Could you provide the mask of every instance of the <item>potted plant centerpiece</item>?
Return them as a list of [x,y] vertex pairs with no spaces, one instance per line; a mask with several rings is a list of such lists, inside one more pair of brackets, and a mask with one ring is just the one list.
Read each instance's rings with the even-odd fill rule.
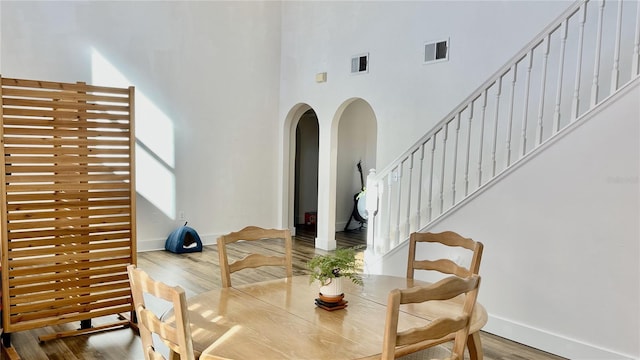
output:
[[345,278],[349,279],[354,283],[362,286],[363,282],[360,271],[360,262],[356,257],[358,247],[351,247],[337,249],[333,252],[323,255],[318,255],[312,258],[307,264],[308,269],[311,271],[310,276],[310,283],[317,281],[320,285],[320,293],[321,299],[328,302],[341,300],[343,295],[342,286],[342,279]]

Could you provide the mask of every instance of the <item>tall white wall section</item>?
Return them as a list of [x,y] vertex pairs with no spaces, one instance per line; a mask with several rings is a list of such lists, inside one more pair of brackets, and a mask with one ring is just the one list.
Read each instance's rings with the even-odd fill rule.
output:
[[136,133],[140,147],[137,151],[138,217],[138,250],[162,248],[170,232],[187,221],[210,244],[217,236],[250,225],[278,227],[280,145],[278,113],[280,54],[280,3],[276,2],[151,1],[145,2],[24,1],[1,3],[1,22],[2,76],[70,82],[81,81],[98,85],[117,79],[136,87]]
[[[632,86],[628,87],[612,102],[605,103],[583,119],[562,138],[552,141],[532,158],[513,169],[504,177],[438,223],[428,231],[452,230],[486,244],[480,272],[483,278],[479,299],[491,316],[485,330],[571,359],[636,359],[640,357],[640,232],[639,224],[640,214],[640,79],[636,79]],[[403,276],[406,270],[407,248],[406,243],[384,259],[383,264],[369,264],[377,272]]]
[[[282,16],[282,48],[280,114],[283,122],[288,112],[299,103],[309,104],[317,112],[320,130],[320,146],[319,193],[324,195],[318,199],[318,244],[334,246],[335,216],[349,209],[336,209],[335,175],[330,169],[337,167],[328,156],[338,148],[331,131],[341,105],[347,99],[360,98],[367,102],[374,111],[377,124],[376,164],[366,164],[371,168],[382,168],[397,157],[484,81],[572,3],[563,1],[529,1],[507,2],[502,1],[344,2],[301,2],[284,2]],[[450,39],[450,55],[448,61],[427,65],[423,64],[425,40]],[[351,74],[351,57],[363,53],[369,53],[369,72],[362,74]],[[327,82],[315,83],[315,73],[327,72]]]

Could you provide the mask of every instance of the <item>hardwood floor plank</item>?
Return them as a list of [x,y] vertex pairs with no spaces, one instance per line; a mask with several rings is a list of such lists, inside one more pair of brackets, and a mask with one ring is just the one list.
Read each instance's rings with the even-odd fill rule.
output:
[[[77,322],[58,326],[31,330],[12,334],[12,344],[23,360],[122,360],[127,359],[136,360],[143,359],[140,340],[133,329],[125,328],[89,335],[78,336],[39,343],[38,335],[74,330],[80,326]],[[205,246],[202,252],[181,254],[176,254],[165,251],[152,251],[138,254],[138,266],[146,271],[154,278],[170,284],[183,286],[188,297],[221,286],[217,246]],[[520,359],[541,360],[556,360],[562,358],[486,333],[480,333],[486,360]],[[327,252],[314,248],[315,232],[311,229],[300,228],[293,240],[293,274],[299,275],[308,273],[305,263],[316,254],[322,254]],[[251,242],[239,242],[232,245],[229,254],[230,258],[239,258],[250,252],[258,252],[268,254],[281,253],[283,249],[282,240],[266,240],[260,247]],[[232,283],[239,284],[284,277],[284,269],[278,267],[251,269],[232,274]],[[345,247],[366,244],[366,229],[335,233],[338,247]],[[92,320],[96,325],[115,321],[113,317]]]

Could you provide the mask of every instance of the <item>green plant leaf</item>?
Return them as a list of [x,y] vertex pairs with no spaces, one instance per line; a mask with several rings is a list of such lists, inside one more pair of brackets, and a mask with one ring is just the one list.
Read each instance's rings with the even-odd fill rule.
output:
[[335,251],[324,255],[317,255],[307,262],[307,266],[310,271],[310,283],[317,281],[323,285],[329,284],[331,278],[342,277],[350,279],[354,284],[362,285],[361,268],[361,262],[356,258],[357,250],[364,247],[364,245],[352,247],[336,249]]

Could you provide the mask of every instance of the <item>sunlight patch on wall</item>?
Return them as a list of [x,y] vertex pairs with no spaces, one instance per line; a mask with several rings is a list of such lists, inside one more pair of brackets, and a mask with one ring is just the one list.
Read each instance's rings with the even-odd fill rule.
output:
[[[136,86],[135,93],[136,176],[136,191],[169,217],[175,220],[175,177],[174,173],[175,157],[173,123],[170,118],[151,101],[140,88]],[[133,85],[121,72],[96,50],[92,48],[92,83],[101,86],[126,87]]]
[[147,151],[139,145],[136,145],[136,191],[147,199],[172,219],[176,218],[174,189],[175,187],[175,177],[172,171],[158,161]]

